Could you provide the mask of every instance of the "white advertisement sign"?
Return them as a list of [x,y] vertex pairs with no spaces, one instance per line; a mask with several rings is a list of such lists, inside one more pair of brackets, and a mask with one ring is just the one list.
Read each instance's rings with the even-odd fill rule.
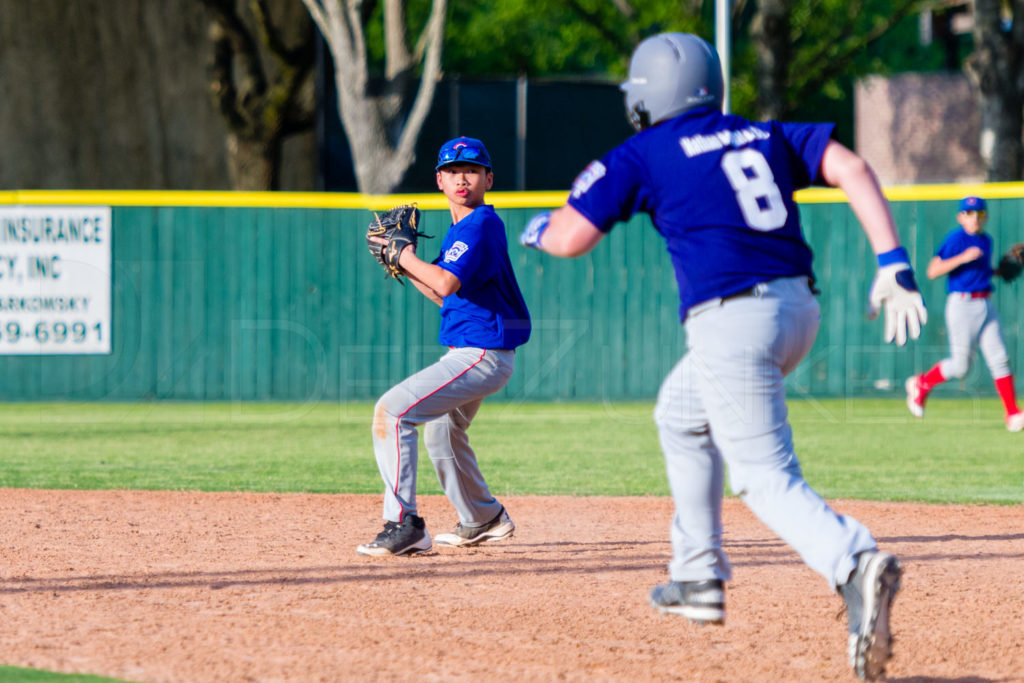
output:
[[55,354],[111,354],[111,207],[0,206],[0,355]]

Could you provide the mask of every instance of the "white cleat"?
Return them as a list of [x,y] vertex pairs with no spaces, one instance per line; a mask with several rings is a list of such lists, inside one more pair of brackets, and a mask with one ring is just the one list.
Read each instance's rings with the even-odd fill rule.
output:
[[858,566],[847,584],[840,587],[840,592],[846,602],[849,626],[848,654],[852,668],[861,681],[876,681],[884,676],[887,663],[892,656],[893,638],[890,627],[890,613],[893,600],[900,587],[902,570],[896,558],[886,552],[868,551],[860,554]]
[[494,542],[503,540],[512,536],[515,529],[515,525],[504,508],[492,521],[478,527],[467,527],[459,523],[451,533],[444,533],[437,535],[434,539],[439,545],[462,547],[473,546],[485,542]]
[[915,375],[906,380],[905,387],[907,396],[906,401],[907,406],[912,415],[916,418],[924,418],[924,401],[923,394],[920,388],[919,377]]

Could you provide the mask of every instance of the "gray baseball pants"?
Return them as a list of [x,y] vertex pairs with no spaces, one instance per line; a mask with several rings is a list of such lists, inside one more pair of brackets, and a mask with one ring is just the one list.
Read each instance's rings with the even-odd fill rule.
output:
[[944,311],[950,347],[950,357],[940,362],[940,369],[945,379],[962,378],[970,368],[975,347],[979,348],[993,379],[999,379],[1011,374],[1007,350],[1002,336],[998,313],[989,298],[972,298],[961,293],[949,293]]
[[418,426],[425,423],[424,442],[444,493],[455,508],[461,523],[471,526],[487,523],[498,515],[502,506],[491,494],[469,443],[467,431],[484,398],[500,390],[508,381],[514,369],[514,351],[466,347],[451,349],[436,363],[414,374],[385,393],[376,404],[372,430],[375,455],[384,484],[383,519],[399,523],[405,514],[418,514],[416,499],[418,452]]
[[754,295],[706,302],[692,309],[685,323],[689,350],[666,378],[659,393],[655,414],[675,507],[670,533],[673,555],[668,571],[673,581],[730,580],[731,566],[722,547],[722,506],[725,463],[728,467],[731,488],[770,529],[797,551],[806,564],[823,576],[833,588],[846,582],[860,552],[876,548],[875,540],[863,525],[851,517],[838,515],[805,481],[795,452],[785,397],[784,379],[810,351],[820,322],[820,309],[805,278],[784,278],[757,285]]

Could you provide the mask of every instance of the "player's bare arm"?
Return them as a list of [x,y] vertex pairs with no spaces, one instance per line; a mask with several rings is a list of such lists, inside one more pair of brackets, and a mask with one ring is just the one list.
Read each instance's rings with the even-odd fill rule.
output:
[[399,264],[412,280],[415,286],[429,298],[439,305],[442,303],[441,299],[459,291],[461,284],[460,280],[453,274],[437,265],[424,261],[418,257],[412,248],[406,247],[399,256]]
[[829,185],[843,190],[875,253],[879,255],[901,246],[888,202],[885,198],[876,176],[868,163],[861,157],[841,144],[833,140],[828,143],[821,161],[821,175]]
[[424,283],[412,276],[408,276],[409,281],[427,298],[439,306],[443,306],[443,298],[431,288]]
[[978,246],[970,246],[962,252],[948,259],[943,259],[936,255],[929,263],[925,274],[931,279],[936,279],[945,275],[951,272],[962,265],[966,264],[983,256],[983,252]]
[[916,339],[927,319],[926,309],[915,281],[907,252],[901,247],[891,209],[872,168],[864,159],[838,142],[831,140],[827,145],[820,163],[821,177],[829,184],[843,190],[878,259],[879,269],[869,295],[869,318],[873,318],[885,311],[885,338],[887,342],[895,341],[900,346],[905,345],[907,338]]
[[[440,306],[443,302],[443,297],[458,291],[462,284],[456,276],[436,265],[422,261],[415,253],[414,248],[410,245],[405,247],[399,255],[398,262],[404,273],[422,294]],[[387,246],[387,239],[378,237],[368,237],[370,241]]]
[[[577,210],[568,204],[550,213],[545,212],[537,215],[532,219],[521,241],[525,246],[533,246],[553,255],[561,257],[576,257],[591,251],[605,235],[600,230]],[[536,243],[525,241],[527,233],[534,232],[536,236]]]

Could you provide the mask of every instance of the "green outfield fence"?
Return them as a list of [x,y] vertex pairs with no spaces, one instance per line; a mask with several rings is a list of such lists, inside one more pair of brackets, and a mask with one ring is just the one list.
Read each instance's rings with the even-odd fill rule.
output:
[[[439,239],[426,240],[423,253],[434,256],[450,219],[442,195],[373,196],[311,193],[88,192],[0,191],[0,209],[31,207],[110,207],[110,274],[110,329],[110,353],[76,354],[70,344],[61,351],[0,355],[0,400],[278,400],[307,402],[374,399],[398,380],[440,357],[437,307],[411,288],[386,280],[365,246],[364,231],[374,211],[414,200],[424,211],[424,229]],[[677,296],[671,266],[660,239],[645,217],[616,228],[591,254],[576,260],[558,259],[519,247],[515,238],[536,209],[561,205],[566,193],[495,193],[487,195],[506,223],[512,259],[534,321],[534,337],[517,355],[515,375],[499,396],[508,400],[652,400],[662,377],[680,357],[686,341],[677,317]],[[922,339],[902,350],[881,342],[881,323],[865,321],[867,292],[875,264],[864,235],[839,191],[814,189],[798,193],[805,230],[815,252],[823,320],[815,348],[789,380],[790,396],[901,396],[902,378],[935,362],[947,352],[943,318],[944,280],[922,283],[931,318]],[[988,227],[998,250],[1024,238],[1024,183],[963,186],[945,185],[887,188],[896,219],[920,278],[942,235],[953,227],[958,198],[972,193],[989,199],[991,217]],[[1014,367],[1022,365],[1020,284],[998,286],[995,296]],[[12,287],[23,272],[3,260],[19,245],[0,237],[0,351],[15,302]],[[987,371],[977,366],[956,389],[991,394]],[[32,334],[33,323],[23,312],[20,335]],[[43,321],[43,333],[54,334],[54,323]]]

